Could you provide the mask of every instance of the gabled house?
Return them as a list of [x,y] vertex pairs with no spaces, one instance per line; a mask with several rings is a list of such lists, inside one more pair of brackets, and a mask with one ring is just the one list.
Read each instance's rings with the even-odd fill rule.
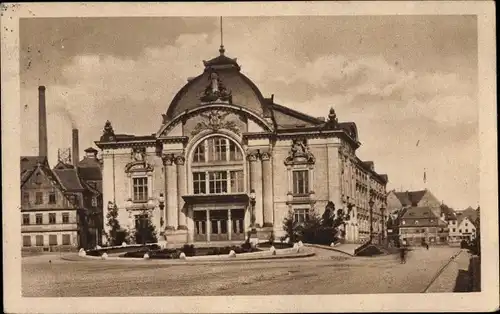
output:
[[477,230],[476,222],[479,214],[477,210],[472,208],[473,207],[469,207],[462,211],[456,211],[454,217],[449,220],[450,236],[450,242],[454,243],[458,243],[462,240],[467,240],[472,241],[476,236],[476,228]]
[[[91,200],[94,195],[99,195],[99,192],[80,179],[77,171],[74,166],[60,162],[51,170],[46,157],[24,156],[21,159],[21,214],[23,249],[44,251],[55,250],[68,250],[80,247],[88,247],[96,244],[89,241],[88,213],[91,206]],[[95,204],[96,208],[100,209],[99,204]]]
[[68,184],[66,175],[60,175],[49,167],[47,158],[35,156],[22,156],[21,161],[21,224],[22,242],[23,249],[32,250],[50,250],[51,248],[68,249],[80,246],[82,241],[79,230],[78,210],[80,206],[78,197],[83,189],[79,184],[74,185]]
[[405,209],[404,213],[400,216],[399,233],[400,239],[404,239],[411,245],[419,245],[424,240],[430,244],[443,244],[447,243],[449,232],[447,223],[437,215],[434,212],[430,207],[410,207]]

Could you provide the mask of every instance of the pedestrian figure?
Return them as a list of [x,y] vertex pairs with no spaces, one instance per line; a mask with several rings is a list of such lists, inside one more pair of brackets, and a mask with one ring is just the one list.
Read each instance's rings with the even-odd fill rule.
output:
[[403,263],[401,264],[406,263],[406,255],[407,251],[406,244],[406,240],[403,239],[400,245],[400,262]]

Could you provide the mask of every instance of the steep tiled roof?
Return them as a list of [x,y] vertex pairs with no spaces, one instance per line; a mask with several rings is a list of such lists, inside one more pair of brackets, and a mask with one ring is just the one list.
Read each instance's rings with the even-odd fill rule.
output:
[[477,210],[474,209],[470,207],[466,209],[461,211],[456,211],[457,218],[460,223],[462,219],[463,221],[463,217],[468,217],[471,222],[475,222],[478,216],[478,214]]
[[22,173],[28,170],[32,170],[36,167],[38,163],[42,163],[42,164],[47,162],[47,158],[46,157],[38,156],[21,156],[20,160],[21,172]]
[[[439,225],[443,226],[443,227],[447,225],[447,224],[434,214],[434,212],[428,207],[408,207],[402,216],[402,220],[403,219],[422,220],[421,221],[418,225],[422,225],[429,224],[431,219],[433,220]],[[430,224],[434,224],[436,223],[432,223]]]
[[78,170],[78,174],[82,180],[89,181],[98,181],[102,180],[102,175],[101,170],[99,166],[95,167],[82,167],[78,166],[77,168]]
[[429,207],[409,207],[403,215],[403,218],[416,218],[414,219],[421,218],[438,218],[434,213]]
[[64,169],[60,169],[62,168],[56,169],[56,167],[53,171],[66,191],[80,191],[84,190],[84,188],[81,183],[79,177],[78,177],[76,169],[72,168]]
[[401,203],[403,205],[410,205],[418,204],[427,191],[425,190],[421,190],[419,191],[414,191],[398,192],[394,192],[394,193]]

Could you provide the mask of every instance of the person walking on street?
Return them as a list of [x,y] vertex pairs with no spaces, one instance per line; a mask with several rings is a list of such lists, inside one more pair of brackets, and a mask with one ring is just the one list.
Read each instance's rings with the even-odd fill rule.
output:
[[406,252],[407,250],[406,245],[406,241],[404,238],[401,242],[400,249],[400,260],[401,264],[407,263],[406,262]]

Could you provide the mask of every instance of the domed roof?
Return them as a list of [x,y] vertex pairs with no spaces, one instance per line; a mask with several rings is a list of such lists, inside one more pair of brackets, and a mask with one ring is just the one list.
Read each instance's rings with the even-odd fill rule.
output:
[[203,73],[193,79],[189,79],[187,84],[177,93],[170,104],[165,117],[168,122],[183,112],[208,104],[202,100],[207,91],[211,92],[211,85],[214,78],[214,71],[218,84],[218,88],[223,88],[230,95],[229,102],[237,106],[241,106],[262,116],[264,115],[267,109],[265,107],[265,100],[258,88],[250,79],[240,72],[241,69],[236,60],[225,56],[223,46],[220,50],[220,55],[208,61],[203,61],[205,68]]

